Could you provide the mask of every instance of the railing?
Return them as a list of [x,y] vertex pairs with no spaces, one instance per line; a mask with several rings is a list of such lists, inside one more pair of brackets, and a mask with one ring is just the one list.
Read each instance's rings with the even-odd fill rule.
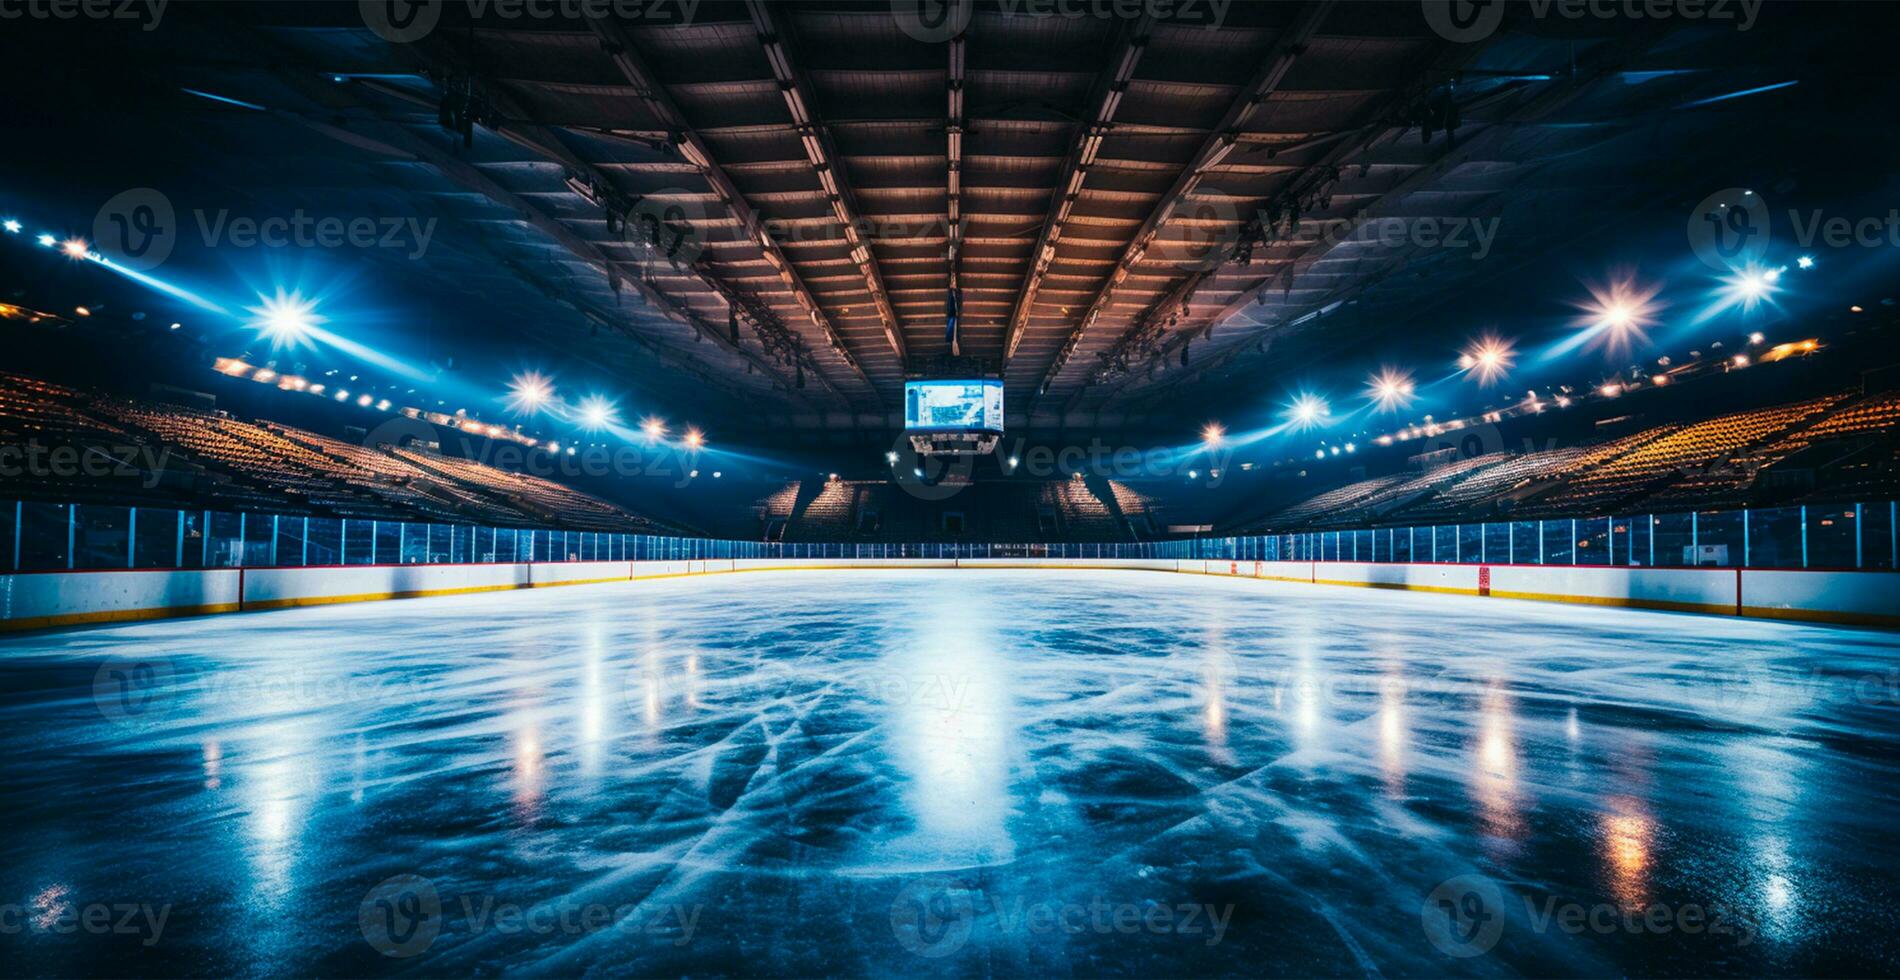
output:
[[1192,558],[1194,542],[981,544],[977,543],[784,543],[681,537],[618,532],[570,531],[408,521],[308,517],[261,513],[14,501],[0,503],[0,572],[122,569],[347,566],[359,565],[758,558],[974,558],[997,557],[1103,558]]
[[1195,557],[1235,560],[1324,560],[1329,561],[1610,566],[1615,567],[1731,567],[1781,569],[1810,568],[1892,570],[1900,566],[1900,512],[1894,501],[1579,518],[1426,525],[1201,539]]
[[1884,502],[1605,517],[1449,524],[1124,543],[778,543],[636,534],[82,504],[0,501],[0,572],[74,570],[757,558],[1079,558],[1275,560],[1678,567],[1819,568],[1890,570],[1900,567],[1900,507]]

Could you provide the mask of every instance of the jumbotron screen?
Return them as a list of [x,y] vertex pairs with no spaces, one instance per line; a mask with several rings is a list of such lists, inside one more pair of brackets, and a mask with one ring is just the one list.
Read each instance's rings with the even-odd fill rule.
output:
[[1003,403],[1003,383],[999,380],[932,380],[906,382],[905,427],[907,431],[932,432],[973,432],[1002,433],[1004,424]]

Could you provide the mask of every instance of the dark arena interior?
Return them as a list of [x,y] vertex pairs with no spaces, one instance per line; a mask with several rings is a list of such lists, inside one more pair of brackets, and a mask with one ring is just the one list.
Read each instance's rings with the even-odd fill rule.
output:
[[1900,90],[1893,5],[1768,0],[784,0],[346,0],[342,2],[0,1],[0,809],[0,976],[1514,977],[1896,976],[1900,963]]

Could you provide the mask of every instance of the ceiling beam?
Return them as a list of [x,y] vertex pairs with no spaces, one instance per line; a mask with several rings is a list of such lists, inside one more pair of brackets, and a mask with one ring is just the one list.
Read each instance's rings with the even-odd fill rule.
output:
[[[963,142],[966,134],[964,85],[966,66],[966,42],[964,33],[960,32],[949,40],[947,47],[946,108],[947,163],[946,174],[946,209],[948,241],[946,245],[947,281],[948,296],[958,296],[958,318],[960,324],[965,315],[960,300],[960,262],[964,232],[961,206]],[[952,335],[951,355],[960,355],[959,337]]]
[[765,225],[763,220],[714,158],[705,142],[690,126],[684,114],[616,20],[590,17],[588,22],[619,71],[656,118],[665,123],[673,137],[675,150],[698,170],[729,215],[741,225],[748,239],[760,248],[767,261],[814,326],[869,390],[873,401],[882,404],[876,387]]
[[[410,131],[402,122],[387,118],[373,106],[355,98],[346,100],[339,86],[319,84],[317,74],[261,31],[246,31],[246,36],[261,49],[271,51],[269,73],[308,101],[326,110],[327,122],[283,109],[267,110],[359,149],[429,164],[452,181],[505,208],[511,209],[578,259],[598,269],[611,282],[628,281],[662,317],[691,327],[701,336],[740,356],[757,370],[779,382],[792,399],[816,411],[818,407],[796,391],[795,386],[781,375],[775,366],[731,340],[692,309],[647,283],[636,268],[632,277],[619,263],[551,216],[505,188],[478,169]],[[347,101],[347,107],[365,113],[383,130],[380,136],[372,136],[350,128],[350,118],[333,113],[339,101]],[[834,396],[843,397],[826,383]]]
[[787,31],[779,25],[770,5],[760,0],[748,0],[747,8],[805,152],[848,242],[850,258],[858,269],[880,317],[885,336],[899,362],[900,372],[906,367],[907,353],[902,324],[898,321],[882,279],[874,251],[859,229],[855,196],[835,150],[815,112],[811,85],[792,60]]
[[1071,331],[1036,388],[1038,395],[1055,379],[1133,268],[1140,262],[1167,221],[1214,167],[1219,166],[1240,144],[1238,134],[1266,104],[1325,20],[1335,0],[1316,0],[1305,6],[1285,33],[1275,41],[1270,59],[1246,86],[1137,231],[1105,283]]
[[[557,220],[544,215],[552,226],[560,227],[568,235],[556,239],[574,253],[574,242],[586,246],[589,254],[575,253],[579,257],[603,270],[617,290],[619,283],[630,283],[655,308],[681,313],[667,317],[691,327],[701,337],[744,357],[753,367],[786,384],[788,391],[798,389],[765,359],[731,340],[726,331],[649,282],[644,268],[614,260]],[[606,174],[568,148],[549,128],[528,120],[521,107],[495,85],[484,83],[485,94],[514,118],[497,123],[494,132],[524,149],[593,180],[597,186],[614,186]],[[730,306],[745,308],[746,298],[698,264],[681,269],[721,297]],[[432,110],[435,105],[409,90],[370,79],[360,79],[354,84]],[[487,187],[506,193],[505,189],[464,162],[424,142],[430,151],[483,178]],[[438,72],[467,71],[459,66],[446,66],[420,46],[411,48]],[[850,399],[813,366],[811,373],[830,394],[849,405]],[[538,208],[515,195],[508,195],[534,214],[544,214]],[[458,181],[494,199],[489,192]],[[431,159],[430,163],[449,173],[442,165]]]
[[[1492,158],[1506,138],[1527,122],[1543,119],[1577,99],[1595,82],[1617,72],[1631,59],[1641,56],[1661,35],[1653,29],[1626,34],[1591,53],[1591,63],[1570,77],[1567,84],[1554,84],[1509,111],[1504,118],[1487,125],[1484,131],[1451,147],[1444,153],[1347,216],[1350,221],[1373,221],[1389,212],[1399,201],[1467,162]],[[1322,239],[1307,246],[1280,270],[1246,288],[1207,320],[1209,327],[1218,328],[1237,315],[1262,294],[1298,275],[1300,262],[1309,266],[1323,257],[1322,250],[1330,247]],[[1159,385],[1170,385],[1213,369],[1247,349],[1250,345],[1241,342],[1185,371],[1171,372]],[[1335,301],[1331,293],[1308,306],[1301,316]]]
[[1030,255],[1031,269],[1026,275],[1005,335],[1001,361],[1005,366],[1014,355],[1025,332],[1040,284],[1051,266],[1065,226],[1094,166],[1105,138],[1112,129],[1125,94],[1151,36],[1156,19],[1146,13],[1135,22],[1122,22],[1114,59],[1099,78],[1089,104],[1095,107],[1090,119],[1081,128],[1053,189],[1050,209],[1035,246]]

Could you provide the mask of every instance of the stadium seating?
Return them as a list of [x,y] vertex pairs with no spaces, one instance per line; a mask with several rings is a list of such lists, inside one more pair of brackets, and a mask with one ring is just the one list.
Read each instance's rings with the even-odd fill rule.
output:
[[276,423],[247,421],[222,413],[153,402],[109,398],[26,377],[0,373],[0,438],[23,445],[37,441],[119,459],[162,459],[161,469],[134,480],[85,474],[32,473],[29,479],[0,482],[0,494],[21,498],[88,501],[397,520],[419,520],[625,531],[660,530],[651,521],[555,482],[421,450],[363,446]]
[[[1475,457],[1428,473],[1378,476],[1339,486],[1283,509],[1266,520],[1236,524],[1238,533],[1484,520],[1508,514],[1520,518],[1584,516],[1634,510],[1665,511],[1817,500],[1877,499],[1900,491],[1900,391],[1859,397],[1836,393],[1800,402],[1724,414],[1698,423],[1656,425],[1595,445],[1526,453]],[[1822,470],[1821,476],[1794,485],[1794,493],[1760,479],[1763,473],[1794,465]]]

